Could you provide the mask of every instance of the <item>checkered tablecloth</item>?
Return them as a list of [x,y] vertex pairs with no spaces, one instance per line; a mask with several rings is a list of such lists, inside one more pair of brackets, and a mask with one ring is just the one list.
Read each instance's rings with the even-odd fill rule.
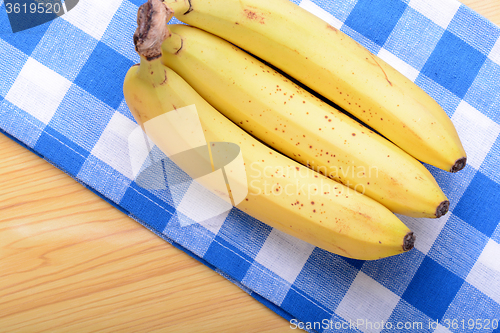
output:
[[184,250],[244,289],[261,302],[291,321],[291,328],[303,327],[312,332],[396,332],[500,332],[500,173],[500,28],[454,0],[292,0],[342,30],[388,62],[421,87],[440,103],[455,124],[468,155],[468,166],[455,175],[429,167],[451,202],[450,212],[438,220],[401,218],[417,235],[416,247],[411,252],[377,261],[350,260],[314,247],[271,228],[235,209],[204,224],[197,223],[181,226],[176,216],[177,199],[168,188],[146,189],[136,181],[148,152],[130,142],[130,135],[138,128],[123,98],[122,85],[126,71],[139,60],[132,43],[139,0],[82,0],[70,11],[56,19],[28,30],[12,33],[4,2],[0,0],[0,130],[76,179],[167,241]]

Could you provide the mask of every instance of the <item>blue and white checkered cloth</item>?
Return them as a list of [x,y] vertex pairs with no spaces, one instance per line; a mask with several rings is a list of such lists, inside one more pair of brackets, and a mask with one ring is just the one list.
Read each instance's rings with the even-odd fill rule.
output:
[[303,327],[312,332],[395,332],[500,332],[500,112],[500,28],[455,0],[292,0],[345,32],[392,65],[421,87],[440,103],[455,124],[468,155],[468,166],[455,175],[429,167],[451,202],[450,212],[438,220],[401,218],[417,235],[416,247],[408,253],[376,261],[349,260],[314,247],[271,228],[235,209],[207,223],[181,226],[175,217],[177,200],[167,188],[143,189],[136,178],[148,151],[130,144],[129,136],[138,126],[129,112],[122,93],[122,84],[126,71],[139,60],[132,43],[137,11],[143,0],[81,0],[76,7],[59,18],[28,30],[12,33],[4,4],[0,2],[0,130],[38,154],[94,191],[161,237],[179,247],[243,288],[258,300],[291,321],[292,328]]

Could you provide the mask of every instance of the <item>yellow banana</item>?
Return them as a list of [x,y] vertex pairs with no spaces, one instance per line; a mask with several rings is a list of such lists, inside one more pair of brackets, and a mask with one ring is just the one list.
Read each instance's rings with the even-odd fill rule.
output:
[[[132,67],[126,74],[123,89],[127,105],[137,121],[160,149],[170,155],[182,147],[192,146],[190,135],[191,127],[172,129],[150,126],[157,119],[167,116],[182,117],[182,112],[195,104],[204,137],[210,146],[215,142],[233,143],[240,147],[245,167],[245,177],[232,178],[248,188],[248,195],[236,207],[269,225],[321,248],[343,256],[359,259],[376,259],[398,254],[413,248],[415,238],[412,232],[391,212],[384,206],[369,198],[313,171],[265,146],[221,114],[209,104],[175,72],[161,63],[160,43],[167,37],[166,26],[168,12],[159,0],[150,0],[139,8],[138,28],[134,36],[137,51],[141,56],[140,64]],[[180,158],[176,163],[189,174],[193,168],[192,161]],[[178,141],[165,139],[173,136],[169,131],[179,131]]]
[[190,84],[202,97],[223,114],[251,134],[282,153],[322,174],[361,192],[381,203],[395,213],[416,217],[440,217],[448,211],[449,202],[428,170],[418,161],[393,144],[312,95],[258,60],[218,37],[196,28],[184,25],[169,25],[171,36],[164,41],[162,58],[164,64],[171,68]]
[[165,0],[164,3],[172,9],[179,20],[207,31],[221,37],[270,63],[335,103],[374,129],[419,160],[450,172],[457,172],[465,166],[466,155],[453,124],[437,102],[416,85],[381,59],[371,53],[348,36],[307,11],[287,0]]

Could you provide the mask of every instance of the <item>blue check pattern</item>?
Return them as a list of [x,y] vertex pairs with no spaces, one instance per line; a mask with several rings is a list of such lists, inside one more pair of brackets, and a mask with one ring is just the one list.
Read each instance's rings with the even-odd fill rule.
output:
[[417,332],[500,332],[500,151],[500,28],[455,0],[291,0],[341,30],[384,59],[421,87],[440,103],[456,126],[468,155],[468,166],[455,175],[427,166],[451,201],[450,213],[437,220],[400,217],[417,235],[416,248],[408,253],[376,261],[351,260],[324,251],[273,229],[236,209],[202,224],[180,225],[176,206],[187,188],[177,189],[175,195],[166,187],[148,188],[136,181],[151,155],[165,162],[162,166],[169,176],[181,181],[185,176],[154,147],[150,154],[130,143],[129,136],[138,127],[124,101],[122,84],[126,71],[139,60],[132,43],[137,10],[143,0],[85,0],[61,17],[31,29],[12,34],[4,6],[0,1],[0,130],[76,179],[159,236],[211,267],[277,313],[290,320],[292,328],[300,327],[312,332],[393,332],[403,330]]

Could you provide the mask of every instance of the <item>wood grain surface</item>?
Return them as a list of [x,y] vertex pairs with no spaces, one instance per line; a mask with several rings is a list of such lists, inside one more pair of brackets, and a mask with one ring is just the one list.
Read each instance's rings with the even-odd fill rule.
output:
[[281,332],[289,327],[287,321],[280,317],[214,271],[164,241],[53,166],[0,133],[0,332]]
[[[0,133],[0,332],[241,332],[291,332],[289,323],[218,274],[150,232],[65,174]],[[496,0],[464,0],[463,2],[500,26],[500,6]]]

